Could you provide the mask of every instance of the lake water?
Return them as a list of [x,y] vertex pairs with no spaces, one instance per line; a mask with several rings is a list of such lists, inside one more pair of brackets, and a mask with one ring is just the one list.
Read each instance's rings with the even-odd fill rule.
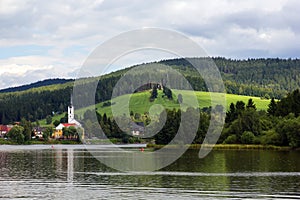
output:
[[[198,150],[189,150],[179,159],[169,166],[156,172],[137,172],[125,173],[116,171],[105,166],[81,146],[72,145],[51,147],[47,145],[43,146],[0,146],[0,199],[120,199],[236,199],[300,199],[300,151],[275,151],[245,150],[241,151],[233,150],[219,150],[213,151],[203,159],[198,159]],[[96,151],[103,151],[102,148]]]

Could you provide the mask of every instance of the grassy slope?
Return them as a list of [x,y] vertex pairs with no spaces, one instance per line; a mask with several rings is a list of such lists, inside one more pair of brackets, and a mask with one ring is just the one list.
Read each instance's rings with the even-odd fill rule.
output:
[[[111,101],[116,102],[115,106],[119,105],[118,106],[118,113],[121,114],[125,113],[127,110],[127,99],[130,99],[130,103],[129,112],[132,111],[135,113],[142,113],[149,112],[150,107],[156,104],[162,105],[164,107],[168,109],[179,109],[179,104],[176,103],[176,99],[174,100],[169,100],[162,97],[162,91],[158,91],[158,97],[155,101],[151,102],[149,100],[150,95],[150,91],[146,91],[144,92],[137,93],[130,95],[131,94],[121,96],[116,98]],[[236,101],[242,101],[246,103],[251,98],[252,98],[258,110],[266,110],[271,100],[262,99],[258,97],[242,96],[243,95],[226,94],[226,99],[227,109],[231,102],[236,103]],[[202,92],[196,91],[197,92],[189,91],[174,91],[174,93],[178,93],[182,94],[184,101],[188,101],[190,96],[193,96],[193,92],[196,95],[200,108],[206,107],[210,107],[210,93],[206,92]],[[105,112],[108,116],[112,116],[112,111],[110,106],[106,107],[102,107],[104,103],[100,103],[95,106],[97,111],[103,115]],[[75,110],[77,115],[82,116],[86,109],[91,109],[91,110],[95,107],[91,106],[84,109]],[[65,115],[61,114],[53,117],[53,121],[57,119],[58,120]],[[40,124],[44,125],[46,120],[41,120]]]

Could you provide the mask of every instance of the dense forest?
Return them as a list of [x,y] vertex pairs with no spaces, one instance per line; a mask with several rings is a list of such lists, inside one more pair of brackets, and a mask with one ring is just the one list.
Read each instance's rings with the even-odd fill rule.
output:
[[[300,59],[285,59],[273,58],[263,59],[265,58],[258,59],[236,60],[221,58],[212,58],[214,62],[220,71],[226,88],[227,93],[238,94],[250,96],[269,97],[273,97],[279,99],[283,97],[288,93],[300,87]],[[186,59],[174,59],[161,61],[158,63],[160,63],[172,66],[183,71],[187,71],[191,65]],[[193,73],[184,73],[188,76],[192,76]],[[194,58],[197,59],[206,59],[204,58]]]
[[[227,93],[240,94],[265,98],[273,98],[280,99],[284,97],[295,89],[300,88],[300,59],[260,59],[234,60],[222,58],[212,58],[219,69],[224,82]],[[69,81],[65,83],[53,84],[40,82],[38,85],[46,85],[41,87],[28,87],[31,88],[23,91],[8,92],[0,93],[0,124],[6,124],[18,121],[23,117],[27,120],[34,121],[45,118],[50,115],[65,112],[70,101],[70,97],[73,87],[73,82]],[[133,81],[144,84],[151,81],[151,77],[157,77],[171,85],[175,88],[184,86],[184,82],[178,80],[178,76],[173,69],[184,75],[194,90],[201,91],[207,91],[206,85],[202,78],[195,75],[195,69],[191,67],[191,64],[184,59],[163,60],[163,61],[139,65],[143,67],[142,72],[136,72],[127,76],[122,85],[118,89],[119,95],[130,93],[134,90],[131,87]],[[118,81],[126,72],[136,66],[122,70],[97,78],[90,78],[82,79],[76,87],[83,88],[83,91],[89,91],[93,84],[98,84],[97,90],[95,96],[96,103],[102,102],[111,98],[112,91]],[[201,61],[209,58],[192,58]],[[161,69],[151,68],[158,65],[162,68]],[[82,106],[77,102],[76,109]],[[86,95],[82,92],[82,99]],[[171,69],[164,67],[169,65]],[[16,90],[24,90],[20,88]]]

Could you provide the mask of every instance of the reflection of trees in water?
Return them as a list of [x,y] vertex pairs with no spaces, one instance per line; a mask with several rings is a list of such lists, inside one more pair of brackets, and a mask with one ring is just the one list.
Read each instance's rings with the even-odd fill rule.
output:
[[[52,183],[85,184],[95,184],[130,187],[141,187],[160,188],[164,189],[175,188],[185,189],[197,191],[219,191],[232,192],[230,195],[240,192],[240,195],[259,194],[279,194],[279,192],[287,193],[298,192],[300,185],[298,173],[300,168],[299,152],[295,151],[286,151],[238,150],[217,150],[213,151],[206,157],[202,159],[197,158],[199,150],[188,150],[184,155],[169,166],[157,172],[144,173],[139,175],[135,174],[122,175],[112,169],[107,167],[95,158],[89,151],[70,148],[62,150],[55,147],[54,148],[34,150],[0,151],[0,180],[24,180],[43,181]],[[286,175],[279,175],[283,172],[287,172]],[[296,174],[289,174],[289,172],[297,172]],[[119,158],[115,158],[116,162],[119,162]],[[15,185],[16,189],[21,185]],[[273,176],[270,172],[274,172]]]

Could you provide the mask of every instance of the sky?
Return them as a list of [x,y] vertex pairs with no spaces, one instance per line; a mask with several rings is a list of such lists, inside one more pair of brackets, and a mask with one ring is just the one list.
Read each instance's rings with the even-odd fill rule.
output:
[[[81,0],[73,1],[69,0],[63,1],[54,0],[48,1],[26,0],[0,0],[0,89],[34,82],[50,78],[75,78],[80,67],[95,48],[110,39],[124,32],[147,27],[152,27],[177,31],[187,36],[201,46],[209,56],[219,56],[229,58],[242,59],[263,57],[300,58],[300,0],[242,0],[213,0],[203,1],[199,0],[179,1],[167,0],[163,1],[155,0]],[[152,53],[148,56],[129,56],[131,59],[124,59],[117,63],[118,68],[123,68],[134,64],[172,57],[171,55]]]

